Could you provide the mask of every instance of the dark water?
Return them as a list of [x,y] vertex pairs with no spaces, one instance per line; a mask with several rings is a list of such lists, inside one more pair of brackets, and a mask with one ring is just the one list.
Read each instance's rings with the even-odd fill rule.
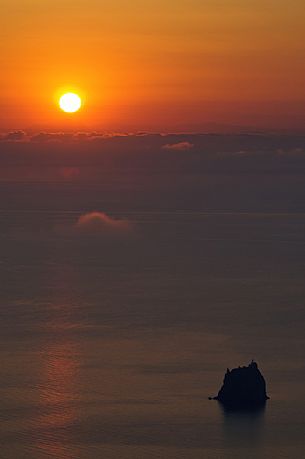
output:
[[[86,226],[80,230],[77,224],[80,216],[87,213],[84,196],[80,208],[75,202],[67,211],[58,199],[58,206],[37,204],[40,198],[28,185],[19,185],[20,196],[27,195],[27,203],[19,207],[2,201],[0,246],[1,304],[0,338],[1,342],[0,417],[1,457],[30,459],[55,458],[67,459],[124,458],[297,459],[304,457],[305,441],[305,393],[304,334],[305,214],[281,212],[184,210],[183,206],[162,210],[111,207],[111,202],[107,203],[107,214],[116,219],[127,219],[131,226],[116,229]],[[264,412],[248,414],[224,413],[217,403],[207,400],[219,390],[225,368],[247,363],[256,358],[265,376],[270,399]],[[106,212],[97,202],[94,209]],[[12,195],[6,190],[6,199]]]

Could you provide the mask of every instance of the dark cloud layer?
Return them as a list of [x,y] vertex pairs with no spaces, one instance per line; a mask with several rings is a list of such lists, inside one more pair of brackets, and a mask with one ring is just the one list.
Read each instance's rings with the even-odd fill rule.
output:
[[[272,208],[281,211],[305,211],[304,177],[305,173],[305,135],[257,134],[226,135],[206,134],[114,134],[94,133],[42,133],[27,135],[9,133],[0,143],[0,184],[2,195],[2,208],[33,208],[31,193],[21,192],[19,182],[26,182],[42,201],[34,204],[40,208],[65,209],[81,209],[85,214],[101,208],[106,213],[128,209],[200,209],[241,210],[250,209],[258,211]],[[79,183],[85,184],[80,192]],[[12,141],[12,137],[21,139]]]
[[140,170],[144,173],[163,172],[197,173],[210,171],[222,173],[253,172],[260,171],[271,172],[282,171],[286,173],[290,171],[301,172],[305,166],[305,136],[299,135],[288,135],[246,134],[240,135],[192,134],[115,134],[91,132],[85,133],[51,133],[41,132],[36,134],[26,135],[22,130],[3,135],[0,144],[0,167],[21,165],[31,167],[58,165],[61,169],[72,168],[83,169],[74,176],[82,177],[85,167],[92,167],[101,172],[116,173],[128,170]]

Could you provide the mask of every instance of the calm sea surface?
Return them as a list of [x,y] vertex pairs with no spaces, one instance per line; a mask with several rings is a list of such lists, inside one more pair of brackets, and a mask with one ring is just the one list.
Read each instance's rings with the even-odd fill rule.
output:
[[[300,459],[305,456],[305,348],[304,343],[305,309],[305,214],[249,211],[187,211],[182,206],[168,209],[139,209],[94,203],[89,210],[84,199],[80,207],[48,204],[12,206],[3,201],[0,216],[0,338],[1,342],[0,417],[1,459],[34,459],[52,458],[67,459],[143,459],[147,458],[212,459]],[[218,392],[226,368],[250,363],[252,357],[257,361],[266,379],[270,399],[264,412],[253,414],[227,414],[207,397]],[[116,219],[128,220],[129,226],[120,225],[112,231],[112,224],[79,227],[79,218],[94,209]],[[21,184],[29,202],[38,202],[37,191]]]

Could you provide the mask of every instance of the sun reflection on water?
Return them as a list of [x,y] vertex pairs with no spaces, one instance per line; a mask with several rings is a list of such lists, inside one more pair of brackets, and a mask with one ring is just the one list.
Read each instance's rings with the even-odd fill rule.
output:
[[47,457],[71,459],[78,455],[71,446],[76,441],[73,437],[73,428],[80,418],[79,408],[81,399],[80,371],[82,356],[81,346],[77,334],[72,332],[77,326],[75,322],[75,306],[69,292],[69,287],[73,279],[73,270],[69,270],[60,273],[58,281],[58,290],[60,298],[53,299],[48,307],[48,319],[44,325],[44,334],[46,338],[40,351],[41,363],[39,378],[40,383],[37,388],[38,402],[40,406],[40,413],[35,431],[35,449]]

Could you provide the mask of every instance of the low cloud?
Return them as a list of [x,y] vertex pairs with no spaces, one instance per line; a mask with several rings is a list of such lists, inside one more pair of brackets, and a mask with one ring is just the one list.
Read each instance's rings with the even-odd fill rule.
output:
[[195,145],[187,141],[182,141],[184,142],[180,142],[171,144],[166,144],[161,147],[164,149],[169,150],[180,151],[189,150],[193,148],[194,146]]
[[35,142],[53,142],[51,141],[60,142],[65,142],[70,141],[74,139],[74,134],[61,132],[54,133],[44,132],[40,132],[30,137],[30,141]]
[[13,131],[6,134],[1,138],[1,140],[6,141],[20,141],[25,139],[26,135],[24,131],[20,130],[15,130],[17,131]]
[[134,226],[128,220],[122,219],[117,219],[113,218],[102,212],[96,212],[91,212],[80,216],[76,224],[76,228],[78,232],[86,234],[103,235],[118,235],[118,236],[127,234],[131,232]]
[[30,140],[34,142],[46,142],[52,140],[52,134],[41,132],[39,133],[34,135],[30,137]]

